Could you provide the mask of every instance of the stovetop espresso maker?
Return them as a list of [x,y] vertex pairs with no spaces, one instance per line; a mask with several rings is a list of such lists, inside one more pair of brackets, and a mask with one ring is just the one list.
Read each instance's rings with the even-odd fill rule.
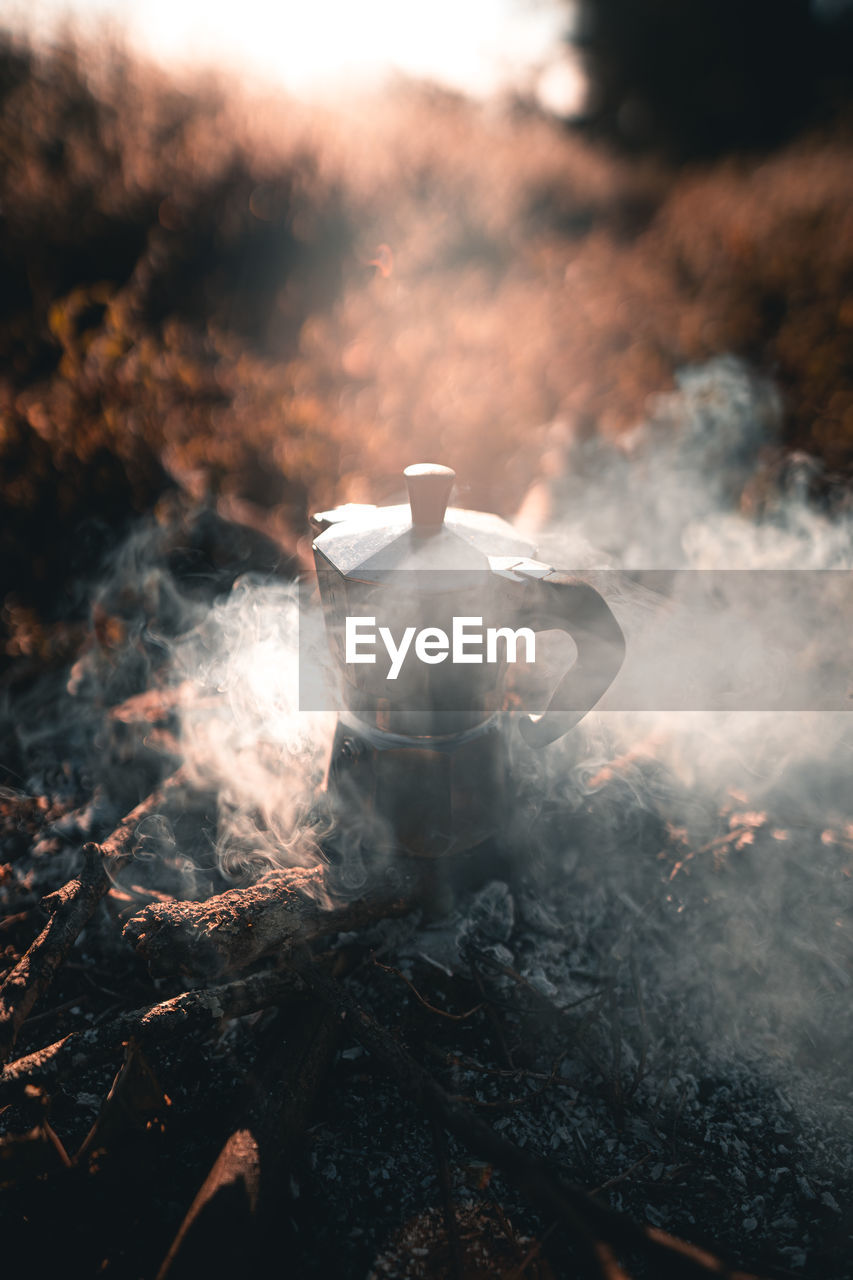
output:
[[[540,748],[564,735],[595,705],[617,674],[625,651],[622,631],[604,599],[591,585],[535,559],[535,549],[499,516],[447,506],[456,473],[435,463],[407,467],[408,504],[385,507],[352,504],[314,516],[314,556],[327,636],[339,682],[339,716],[326,775],[327,802],[340,837],[373,849],[436,859],[473,849],[504,829],[510,793],[509,750],[515,734],[530,748]],[[536,636],[547,630],[567,631],[577,648],[576,660],[560,678],[543,714],[535,719],[523,712],[522,675],[536,668]]]

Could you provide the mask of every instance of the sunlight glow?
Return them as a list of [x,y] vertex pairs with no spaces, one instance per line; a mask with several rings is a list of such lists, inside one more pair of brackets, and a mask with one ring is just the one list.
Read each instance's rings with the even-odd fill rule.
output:
[[182,0],[176,5],[173,0],[37,0],[33,6],[17,0],[6,9],[6,21],[15,27],[44,35],[67,18],[84,34],[108,33],[124,37],[133,47],[169,63],[207,63],[227,66],[274,81],[296,92],[326,91],[353,86],[372,87],[394,73],[433,80],[475,95],[485,95],[501,87],[526,85],[556,56],[567,25],[567,7],[554,0],[430,0],[429,4],[400,4],[398,0],[363,0],[356,6],[341,0],[318,0],[310,8],[301,0],[272,4],[267,0]]

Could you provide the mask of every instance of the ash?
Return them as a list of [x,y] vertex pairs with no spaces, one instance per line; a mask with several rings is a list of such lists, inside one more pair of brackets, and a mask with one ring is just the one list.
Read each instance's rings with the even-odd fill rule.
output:
[[[715,1245],[730,1261],[765,1274],[841,1277],[849,1275],[853,1165],[849,1055],[853,1028],[849,928],[853,892],[851,831],[790,830],[731,795],[719,810],[698,807],[655,762],[632,763],[570,809],[560,804],[542,805],[524,844],[489,852],[503,876],[458,897],[451,915],[432,923],[384,925],[373,938],[383,970],[357,982],[360,1001],[419,1048],[421,1060],[500,1131],[524,1148],[550,1156],[565,1174],[621,1210],[691,1241]],[[353,1042],[339,1055],[328,1113],[311,1134],[311,1165],[332,1219],[348,1241],[353,1276],[403,1220],[415,1220],[439,1199],[429,1131]],[[453,1147],[454,1188],[460,1204],[501,1202],[523,1228],[541,1234],[551,1224],[533,1219],[501,1178]]]
[[[850,1275],[853,1174],[851,1115],[853,823],[849,785],[853,731],[845,714],[624,717],[602,712],[544,752],[512,759],[514,820],[498,845],[437,866],[432,909],[335,942],[361,953],[346,982],[355,999],[462,1103],[525,1151],[550,1158],[562,1175],[622,1213],[681,1237],[756,1274],[842,1280]],[[134,834],[135,856],[18,1039],[21,1055],[184,990],[185,974],[153,979],[119,927],[149,900],[201,899],[308,856],[302,800],[313,795],[323,740],[294,730],[290,571],[271,581],[260,548],[209,516],[173,530],[139,530],[97,598],[101,621],[71,670],[12,689],[0,723],[12,785],[0,794],[4,970],[9,972],[43,927],[38,900],[79,871],[81,842],[101,839],[180,762],[191,771],[198,797],[176,813],[148,815]],[[493,1169],[449,1136],[439,1156],[432,1122],[343,1026],[345,1036],[319,1094],[275,1224],[296,1275],[343,1278],[450,1274],[439,1227],[448,1194],[461,1232],[495,1245],[480,1273],[553,1276],[547,1248],[554,1229]],[[691,375],[667,411],[691,428],[615,461],[586,450],[553,494],[592,539],[609,530],[609,561],[593,550],[583,563],[850,567],[853,557],[850,509],[820,510],[797,491],[797,461],[789,459],[756,520],[707,483],[708,449],[739,404],[750,424],[775,411],[740,367],[727,361]],[[246,1086],[263,1077],[271,1046],[300,1048],[289,1009],[253,1014],[158,1050],[150,1063],[171,1101],[164,1132],[123,1139],[79,1216],[65,1180],[32,1181],[6,1198],[11,1222],[25,1241],[53,1236],[98,1275],[106,1257],[115,1276],[154,1276],[230,1131],[244,1123]],[[51,1129],[72,1154],[87,1136],[119,1063],[78,1067],[49,1100]],[[220,541],[229,571],[189,590],[173,552]],[[36,1101],[0,1112],[0,1151],[12,1159],[40,1120]],[[632,470],[645,449],[656,504],[632,510]],[[727,484],[751,473],[753,461],[718,467]],[[575,533],[554,523],[555,561]]]
[[[601,715],[541,755],[518,761],[515,821],[501,844],[437,866],[440,907],[337,939],[335,947],[357,946],[363,957],[347,982],[357,1000],[453,1094],[519,1146],[553,1161],[563,1175],[618,1210],[702,1246],[760,1275],[838,1278],[849,1276],[853,1159],[851,1099],[853,824],[847,787],[850,730],[842,723],[820,721],[833,750],[811,766],[803,759],[804,719],[787,765],[754,756],[739,788],[683,779],[677,763],[697,747],[696,726],[674,719],[667,738]],[[280,1215],[301,1276],[446,1275],[447,1259],[439,1248],[442,1190],[430,1121],[347,1031],[321,1093]],[[120,1274],[153,1275],[221,1145],[225,1124],[274,1043],[289,1040],[288,1014],[271,1010],[235,1020],[200,1043],[180,1041],[155,1054],[151,1064],[172,1099],[168,1132],[116,1179],[115,1225],[98,1224],[98,1247]],[[3,797],[8,961],[29,942],[35,901],[78,869],[80,840],[107,833],[128,802],[118,769],[93,792],[90,778],[68,769],[38,776],[33,766],[30,799]],[[91,922],[59,975],[42,1023],[30,1018],[19,1043],[21,1053],[183,989],[181,975],[153,981],[118,931],[129,910],[119,898]],[[509,1274],[548,1240],[552,1227],[492,1168],[447,1137],[446,1163],[459,1229],[504,1251],[488,1254],[484,1274]],[[196,805],[137,832],[152,883],[201,899],[223,885],[202,863],[221,818],[214,797],[201,791]],[[51,1100],[51,1125],[69,1151],[83,1141],[116,1070],[115,1063],[80,1067]],[[36,1118],[10,1106],[0,1118],[5,1133],[25,1133]],[[726,725],[740,752],[756,725]]]

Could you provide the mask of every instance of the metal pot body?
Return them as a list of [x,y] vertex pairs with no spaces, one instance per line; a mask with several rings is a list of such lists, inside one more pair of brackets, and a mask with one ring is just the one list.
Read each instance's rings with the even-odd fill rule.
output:
[[[601,697],[621,665],[624,643],[621,631],[603,597],[588,583],[530,558],[536,551],[498,516],[446,507],[454,472],[431,463],[408,468],[409,506],[343,508],[315,517],[314,557],[329,643],[340,680],[340,718],[325,782],[335,825],[341,838],[424,857],[439,857],[473,848],[504,828],[510,784],[506,732],[519,732],[527,745],[540,748],[568,731]],[[564,630],[576,644],[577,660],[561,677],[543,714],[534,721],[515,700],[516,720],[505,714],[508,646],[483,649],[489,631],[519,628],[535,631]],[[391,649],[376,644],[384,629],[396,647],[428,630],[423,647],[404,657],[390,678]],[[478,662],[455,648],[455,625],[464,618],[480,634]],[[354,658],[352,620],[369,629],[368,657]],[[445,648],[454,639],[452,656]]]
[[350,849],[368,858],[393,854],[422,858],[440,858],[465,852],[485,842],[504,827],[508,777],[506,739],[498,716],[472,730],[442,740],[390,734],[342,720],[337,725],[326,781],[327,800],[333,824],[332,843],[345,856]]
[[[340,709],[378,731],[420,738],[458,734],[482,724],[504,706],[505,654],[500,648],[497,662],[454,662],[452,648],[454,629],[462,618],[479,619],[483,634],[503,616],[503,626],[511,616],[505,604],[502,611],[496,576],[488,571],[397,571],[380,583],[348,578],[334,569],[320,552],[314,552],[327,635],[339,678]],[[448,652],[442,660],[422,661],[415,650],[418,636],[441,633],[448,638]],[[347,661],[347,623],[361,619],[360,661]],[[394,655],[400,651],[408,631],[410,637],[405,655],[394,670]],[[390,636],[391,651],[381,636]]]

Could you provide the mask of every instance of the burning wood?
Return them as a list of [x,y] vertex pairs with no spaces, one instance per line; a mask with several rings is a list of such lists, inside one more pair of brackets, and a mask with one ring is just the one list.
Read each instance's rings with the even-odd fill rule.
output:
[[[68,1066],[113,1050],[124,1040],[152,1045],[172,1035],[179,1026],[182,1032],[274,1003],[299,991],[314,992],[330,1010],[324,1017],[315,1008],[305,1016],[300,1052],[290,1053],[289,1084],[283,1083],[275,1058],[267,1067],[269,1090],[262,1091],[246,1122],[232,1132],[193,1203],[157,1276],[189,1275],[201,1257],[209,1260],[235,1243],[234,1224],[249,1228],[262,1203],[261,1148],[274,1152],[264,1167],[278,1169],[302,1130],[343,1020],[357,1040],[392,1073],[401,1088],[443,1127],[500,1170],[521,1193],[557,1222],[567,1257],[587,1275],[612,1280],[628,1276],[615,1259],[622,1256],[642,1256],[658,1276],[689,1280],[726,1273],[733,1280],[755,1280],[744,1272],[725,1271],[719,1259],[656,1229],[640,1227],[565,1181],[548,1162],[530,1154],[502,1136],[451,1095],[331,977],[324,975],[319,964],[308,962],[278,974],[267,972],[217,988],[188,993],[147,1010],[123,1016],[98,1032],[78,1033],[7,1068],[0,1079],[0,1099],[25,1081],[50,1084]],[[127,1062],[142,1071],[143,1096],[159,1105],[164,1097],[132,1048]],[[84,1141],[77,1158],[82,1159],[106,1133],[109,1122],[101,1121]],[[240,1244],[243,1254],[259,1244],[254,1233]],[[342,973],[347,958],[338,953],[333,972]],[[229,1230],[221,1237],[222,1213]],[[124,1076],[120,1073],[111,1096]]]
[[0,1074],[0,1106],[19,1096],[23,1087],[35,1085],[50,1087],[82,1064],[96,1063],[107,1059],[132,1038],[145,1046],[165,1042],[180,1032],[184,1037],[207,1032],[224,1022],[291,999],[303,990],[301,979],[291,971],[266,971],[217,986],[191,990],[152,1006],[129,1011],[86,1031],[73,1032],[60,1040],[8,1064]]
[[[639,856],[620,865],[611,843],[607,863],[591,860],[599,833],[611,831],[614,792],[630,794],[643,770],[657,768],[655,753],[632,748],[579,782],[590,811],[601,804],[609,818],[583,841],[582,862],[573,884],[560,863],[525,889],[526,866],[498,864],[487,849],[459,898],[459,913],[418,932],[416,948],[358,974],[359,998],[325,971],[341,953],[333,941],[331,959],[311,958],[312,944],[407,914],[435,900],[441,864],[384,855],[353,897],[341,893],[331,864],[270,870],[254,883],[195,901],[159,900],[138,911],[119,934],[115,917],[104,921],[115,954],[169,981],[220,982],[126,1011],[131,1001],[113,989],[117,1005],[93,1014],[94,1023],[23,1055],[0,1074],[0,1106],[26,1117],[28,1141],[0,1147],[11,1183],[30,1176],[28,1162],[57,1187],[68,1164],[96,1179],[102,1146],[108,1159],[139,1138],[149,1121],[165,1132],[191,1108],[183,1061],[195,1050],[209,1054],[216,1032],[229,1022],[228,1040],[247,1046],[262,1095],[230,1112],[216,1160],[187,1192],[147,1274],[173,1278],[190,1273],[199,1257],[222,1259],[235,1240],[246,1257],[259,1250],[277,1221],[264,1201],[265,1179],[287,1194],[286,1185],[340,1035],[346,1064],[363,1051],[387,1070],[432,1128],[431,1159],[414,1182],[437,1187],[452,1268],[464,1275],[466,1242],[460,1230],[458,1155],[444,1138],[445,1130],[479,1158],[501,1209],[530,1205],[551,1224],[540,1242],[543,1268],[558,1264],[599,1280],[621,1280],[637,1272],[673,1277],[721,1274],[730,1239],[703,1251],[682,1243],[655,1214],[654,1190],[698,1162],[679,1154],[677,1136],[686,1094],[679,1098],[673,1119],[659,1116],[670,1078],[655,1060],[662,1014],[655,1029],[643,968],[635,954],[636,935],[663,929],[653,916],[666,910],[671,927],[704,866],[722,876],[730,859],[759,858],[781,844],[766,813],[746,795],[697,839],[691,812],[680,823],[669,809],[654,838],[665,841],[651,874]],[[181,769],[132,811],[100,845],[86,844],[80,874],[44,901],[53,912],[47,926],[10,971],[0,995],[7,1058],[31,1010],[69,959],[72,947],[132,854],[143,822],[178,803],[184,814],[195,792]],[[59,1158],[65,1131],[29,1119],[34,1095],[69,1097],[80,1079],[99,1081],[78,1096],[98,1099],[106,1088],[102,1073],[125,1050],[127,1057],[100,1115],[72,1157]],[[631,912],[594,923],[579,978],[567,960],[584,893],[593,885],[618,884],[617,898]],[[281,1052],[266,1053],[263,1031],[235,1021],[286,1003]],[[165,703],[144,697],[117,708],[116,724],[162,723]],[[844,955],[829,962],[793,938],[788,952],[814,960],[822,980],[845,976]],[[527,852],[532,869],[548,843],[547,827],[534,827]],[[586,1152],[578,1116],[585,1111],[596,1118],[591,1152]],[[556,1168],[541,1154],[555,1140],[571,1146]],[[849,841],[820,842],[840,864],[849,861]],[[630,1215],[606,1206],[586,1186],[617,1203],[631,1191]],[[422,995],[425,964],[442,991],[436,1000]],[[601,1152],[604,1131],[623,1155],[608,1162]],[[383,1093],[383,1115],[396,1118],[398,1106]],[[536,1115],[528,1150],[523,1117]],[[278,966],[232,978],[273,958]],[[650,1074],[660,1097],[652,1103],[645,1085]],[[572,991],[569,1002],[556,1000],[557,984]],[[63,998],[50,1016],[77,1006]],[[645,1126],[639,1150],[631,1126]],[[693,895],[692,910],[702,910],[707,899]],[[428,1059],[439,1064],[433,1077],[421,1064]],[[559,917],[550,915],[551,900],[562,901]],[[205,1058],[202,1079],[217,1077]]]
[[284,956],[298,946],[334,934],[363,928],[384,918],[408,914],[419,905],[427,878],[423,871],[395,869],[393,877],[381,878],[350,901],[337,901],[329,891],[323,867],[271,872],[249,887],[229,890],[203,902],[154,903],[148,906],[124,925],[124,936],[131,941],[155,972],[215,973],[244,968],[273,951]]
[[[299,1007],[289,1009],[285,1025],[279,1016],[272,1030],[272,1049],[263,1055],[257,1077],[235,1125],[192,1203],[158,1273],[157,1280],[195,1275],[232,1266],[237,1272],[253,1262],[262,1265],[279,1235],[283,1204],[294,1194],[287,1185],[316,1096],[322,1087],[342,1033],[342,1024],[335,1010],[304,1000]],[[341,976],[350,968],[355,955],[339,950],[330,965],[333,976]]]
[[[326,961],[312,960],[304,945],[414,910],[429,892],[433,877],[420,864],[399,862],[392,878],[375,880],[350,902],[335,897],[323,866],[268,873],[252,886],[227,891],[201,902],[155,903],[126,924],[123,934],[159,974],[212,974],[249,967],[273,952],[287,967],[190,991],[75,1032],[8,1065],[0,1076],[0,1105],[21,1105],[34,1087],[51,1091],[109,1060],[125,1046],[162,1055],[208,1035],[225,1021],[313,994],[328,1011],[307,1004],[303,1040],[299,1013],[288,1019],[288,1063],[271,1057],[260,1102],[240,1114],[174,1239],[160,1271],[163,1278],[188,1274],[198,1256],[208,1256],[222,1224],[232,1224],[223,1239],[244,1238],[246,1249],[259,1248],[271,1223],[263,1208],[261,1166],[281,1181],[304,1125],[340,1028],[386,1068],[435,1126],[447,1238],[455,1240],[453,1173],[439,1134],[444,1128],[501,1175],[519,1196],[559,1225],[548,1233],[547,1258],[564,1261],[592,1277],[622,1280],[638,1258],[658,1276],[699,1278],[724,1272],[715,1251],[695,1249],[654,1225],[643,1226],[605,1206],[542,1159],[481,1120],[475,1109],[486,1105],[506,1117],[565,1086],[556,1065],[548,1072],[519,1070],[495,1000],[470,952],[477,987],[459,1002],[466,1015],[441,1018],[448,1026],[464,1028],[481,1013],[504,1049],[506,1066],[494,1069],[427,1047],[446,1070],[491,1071],[494,1081],[512,1080],[513,1103],[496,1104],[451,1093],[326,971]],[[186,786],[178,773],[130,814],[101,846],[87,845],[82,873],[55,895],[61,930],[37,941],[13,972],[30,976],[19,988],[21,1001],[6,1004],[19,1028],[110,885],[108,871],[129,858],[137,825]],[[646,1067],[645,1015],[640,976],[632,960],[632,973],[643,1024],[643,1051],[627,1086],[621,1085],[622,1032],[612,984],[594,996],[593,1013],[581,1012],[579,1023],[513,967],[499,950],[481,957],[496,982],[509,981],[519,1000],[564,1031],[590,1079],[598,1079],[621,1117],[632,1104]],[[125,1121],[112,1105],[81,1146],[74,1161],[78,1164],[96,1144],[122,1145]],[[492,885],[480,897],[487,937],[505,937],[503,897]],[[585,1035],[591,1015],[611,1009],[612,1065]],[[131,1089],[132,1110],[143,1109],[130,1127],[143,1125],[146,1100],[162,1098],[137,1060],[143,1087]],[[407,980],[423,1018],[442,1013]],[[606,1191],[624,1182],[617,1176],[588,1182]],[[696,847],[696,858],[715,855],[714,840]],[[628,1181],[649,1159],[636,1159],[623,1178]],[[41,1126],[36,1146],[44,1157],[47,1128]],[[113,1088],[130,1088],[127,1065]],[[673,845],[673,857],[687,838],[682,830]],[[378,966],[373,972],[400,974],[393,966]],[[61,1176],[63,1163],[52,1160],[53,1177]],[[282,1092],[282,1071],[292,1085]],[[727,1272],[745,1280],[747,1272]]]
[[77,938],[110,888],[110,874],[129,860],[135,833],[139,823],[144,817],[159,810],[168,796],[185,784],[183,774],[179,771],[126,816],[103,845],[87,844],[83,849],[84,866],[80,875],[42,901],[51,915],[48,924],[4,981],[0,990],[0,1062],[8,1062],[21,1027],[35,1004],[48,988],[57,970],[67,957]]
[[18,1033],[34,1005],[49,986],[57,970],[69,953],[76,939],[109,887],[109,883],[98,848],[91,844],[84,850],[84,868],[79,876],[43,900],[43,904],[51,914],[50,920],[32,945],[4,981],[0,993],[0,1061],[7,1061],[13,1050]]

